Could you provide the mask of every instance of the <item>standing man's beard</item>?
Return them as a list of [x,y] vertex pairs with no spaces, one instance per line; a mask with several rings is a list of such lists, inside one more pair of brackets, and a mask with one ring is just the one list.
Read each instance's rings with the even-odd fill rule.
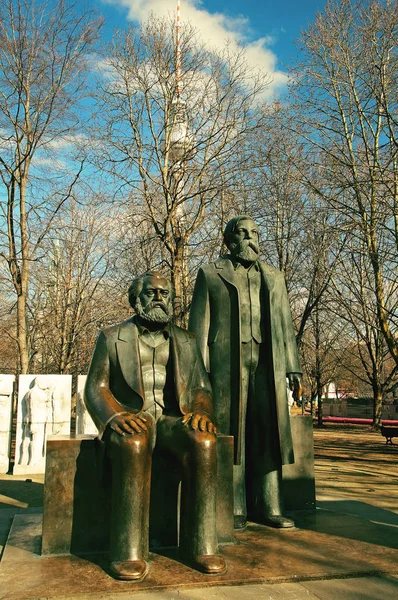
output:
[[148,305],[144,309],[138,296],[134,308],[137,315],[143,320],[148,322],[153,323],[165,324],[171,321],[173,314],[171,306],[167,307],[163,302],[159,301],[153,301]]
[[240,261],[247,263],[251,263],[255,262],[258,258],[259,250],[257,243],[251,240],[243,240],[237,244],[231,243],[229,248],[233,257]]

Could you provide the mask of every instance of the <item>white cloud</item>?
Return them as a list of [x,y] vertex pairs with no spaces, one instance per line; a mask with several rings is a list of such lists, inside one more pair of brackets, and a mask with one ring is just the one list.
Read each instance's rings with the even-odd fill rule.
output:
[[34,158],[32,163],[34,167],[43,169],[46,168],[50,169],[53,171],[64,171],[66,167],[66,162],[55,157],[45,157],[35,154]]
[[[247,51],[246,57],[250,67],[262,69],[272,80],[267,95],[272,96],[274,92],[284,86],[287,81],[287,75],[276,68],[277,57],[268,46],[272,43],[271,37],[265,37],[252,41],[247,41],[247,33],[250,29],[250,24],[247,18],[241,16],[233,17],[220,13],[211,13],[204,9],[201,0],[182,0],[182,20],[191,22],[200,32],[202,41],[216,48],[220,49],[225,46],[227,40],[232,48],[236,48],[241,45],[245,46]],[[122,6],[128,8],[128,18],[133,21],[145,20],[152,12],[158,16],[167,16],[175,13],[176,7],[176,0],[101,0],[105,3]]]
[[87,144],[88,139],[86,135],[80,134],[66,134],[62,136],[58,136],[46,142],[46,149],[53,151],[75,148]]

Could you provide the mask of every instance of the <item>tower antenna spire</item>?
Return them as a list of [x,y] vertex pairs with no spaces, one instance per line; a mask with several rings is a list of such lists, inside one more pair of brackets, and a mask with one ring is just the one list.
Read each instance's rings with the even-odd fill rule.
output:
[[177,101],[179,102],[181,98],[182,90],[182,72],[181,61],[181,5],[180,0],[177,0],[177,9],[176,32],[176,87]]

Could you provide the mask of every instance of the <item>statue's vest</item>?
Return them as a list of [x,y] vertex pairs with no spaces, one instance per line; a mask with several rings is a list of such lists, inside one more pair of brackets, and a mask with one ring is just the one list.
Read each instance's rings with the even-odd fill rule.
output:
[[261,343],[264,337],[261,326],[261,275],[259,270],[254,266],[247,270],[243,266],[239,266],[235,272],[235,278],[240,300],[241,342],[246,343],[254,339],[257,343]]

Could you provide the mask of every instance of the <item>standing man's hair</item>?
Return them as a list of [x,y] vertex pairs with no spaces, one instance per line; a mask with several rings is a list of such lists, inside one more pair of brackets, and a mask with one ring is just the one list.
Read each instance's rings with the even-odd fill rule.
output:
[[229,247],[230,238],[235,231],[240,221],[245,220],[250,220],[254,222],[255,222],[252,216],[243,214],[244,215],[239,215],[231,219],[227,224],[225,228],[223,236],[224,242],[227,247]]

